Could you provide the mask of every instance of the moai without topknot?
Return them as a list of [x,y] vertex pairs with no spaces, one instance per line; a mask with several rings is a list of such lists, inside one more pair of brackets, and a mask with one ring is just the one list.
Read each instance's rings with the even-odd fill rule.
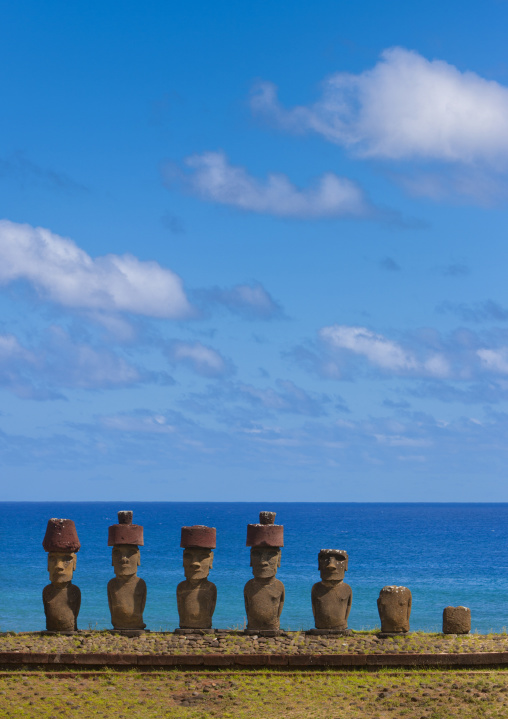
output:
[[410,628],[409,621],[412,603],[412,597],[411,592],[407,587],[399,586],[384,586],[381,591],[377,602],[379,614],[381,622],[381,633],[386,634],[396,634],[407,633]]
[[183,549],[183,566],[186,579],[177,585],[177,602],[179,617],[179,627],[175,633],[199,633],[212,628],[212,619],[216,604],[217,592],[216,585],[208,580],[209,571],[213,568],[213,550],[216,546],[216,529],[201,525],[181,527],[181,541],[180,545]]
[[112,564],[116,576],[108,582],[107,588],[108,602],[111,614],[111,622],[115,630],[138,631],[142,630],[147,626],[143,621],[143,612],[145,607],[147,591],[145,581],[137,576],[137,568],[141,564],[139,546],[144,546],[143,533],[143,527],[132,523],[133,511],[118,511],[118,524],[110,525],[108,533],[108,546],[112,546]]
[[280,632],[280,618],[284,603],[285,593],[283,583],[275,577],[281,560],[281,549],[284,545],[283,536],[283,526],[274,524],[276,512],[260,512],[260,524],[247,524],[247,538],[246,545],[252,549],[250,553],[251,559],[250,564],[254,578],[248,581],[244,588],[244,596],[247,619],[246,634],[258,634],[262,636],[277,636]]
[[449,606],[443,610],[443,623],[442,630],[444,634],[468,634],[471,629],[471,611],[468,607],[460,606],[457,607]]
[[348,569],[348,553],[342,550],[332,549],[322,549],[318,555],[318,564],[321,577],[321,581],[313,585],[311,594],[312,608],[315,620],[315,629],[310,630],[309,634],[347,634],[351,633],[346,626],[352,603],[352,591],[350,586],[343,581],[345,573]]
[[73,573],[76,568],[76,554],[81,547],[74,522],[68,519],[51,518],[48,522],[43,544],[44,549],[48,554],[48,570],[51,583],[44,588],[42,594],[47,631],[66,633],[77,631],[77,618],[79,613],[81,601],[81,593],[79,588],[72,584]]

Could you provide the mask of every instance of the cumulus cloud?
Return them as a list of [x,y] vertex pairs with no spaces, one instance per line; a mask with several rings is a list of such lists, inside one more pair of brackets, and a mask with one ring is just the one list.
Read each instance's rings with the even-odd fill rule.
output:
[[363,357],[382,371],[403,375],[420,374],[431,376],[444,377],[448,376],[450,369],[447,359],[441,353],[433,353],[425,359],[417,358],[412,351],[391,340],[364,327],[360,327],[341,325],[334,325],[320,329],[319,335],[322,341],[333,349],[344,350]]
[[175,177],[187,187],[189,191],[205,200],[238,208],[242,210],[291,218],[325,218],[368,215],[372,210],[361,188],[351,180],[329,173],[322,175],[313,186],[307,189],[301,189],[292,184],[286,175],[273,173],[268,175],[267,180],[261,181],[250,175],[244,168],[231,165],[223,152],[206,152],[188,157],[185,161],[188,173],[175,172],[175,166],[168,164],[163,171],[164,178],[167,183],[173,182]]
[[182,364],[201,376],[215,378],[224,377],[232,372],[232,368],[230,363],[224,359],[220,353],[212,348],[199,342],[189,342],[174,340],[166,347],[166,354],[171,364],[176,365]]
[[131,255],[119,255],[111,254],[95,258],[91,257],[70,239],[61,237],[47,229],[1,220],[0,225],[0,284],[5,284],[18,280],[24,280],[32,284],[43,298],[69,308],[105,312],[128,312],[145,316],[178,319],[190,316],[192,310],[184,291],[181,279],[172,271],[162,267],[156,261],[141,261]]
[[248,319],[255,319],[268,320],[282,315],[282,310],[280,306],[260,283],[253,283],[249,284],[240,284],[228,289],[216,287],[202,290],[197,294],[199,298],[206,306],[215,305],[221,306],[233,313]]
[[505,165],[508,158],[508,88],[494,81],[489,81],[472,72],[463,72],[441,60],[428,60],[417,53],[400,47],[384,50],[379,62],[371,69],[358,74],[340,72],[332,75],[322,83],[322,96],[314,104],[286,109],[278,102],[276,87],[270,83],[261,83],[255,88],[251,100],[253,110],[270,118],[283,128],[297,132],[316,132],[329,141],[349,148],[361,157],[397,160],[415,159],[434,160],[456,163],[485,163],[496,168]]

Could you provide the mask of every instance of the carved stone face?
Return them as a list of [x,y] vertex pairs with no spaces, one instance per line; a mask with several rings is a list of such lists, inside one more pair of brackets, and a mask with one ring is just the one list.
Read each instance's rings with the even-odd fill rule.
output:
[[73,573],[76,567],[76,562],[77,558],[75,553],[48,552],[48,569],[50,580],[52,584],[60,584],[72,581]]
[[210,549],[202,548],[185,548],[183,554],[183,562],[184,572],[186,579],[195,580],[206,578],[213,566],[213,553]]
[[279,548],[267,547],[253,547],[251,550],[251,559],[250,564],[254,577],[262,579],[270,578],[275,576],[277,572],[277,568],[280,566],[281,552]]
[[114,567],[115,575],[118,577],[128,577],[137,574],[137,567],[141,565],[140,558],[140,552],[138,547],[134,545],[124,545],[114,545],[112,552],[112,566]]
[[320,554],[319,559],[319,567],[321,579],[325,581],[342,581],[344,578],[345,572],[347,568],[347,559],[341,555],[335,554]]

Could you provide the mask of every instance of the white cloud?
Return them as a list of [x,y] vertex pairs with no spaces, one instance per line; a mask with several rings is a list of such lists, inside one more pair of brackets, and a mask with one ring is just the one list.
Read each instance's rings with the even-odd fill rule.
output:
[[477,350],[477,354],[481,361],[485,369],[494,373],[508,374],[508,348],[505,347],[497,350],[489,349],[481,349]]
[[497,167],[508,159],[508,88],[494,81],[489,81],[472,72],[461,72],[454,66],[439,60],[430,61],[415,52],[397,47],[384,51],[379,62],[371,69],[356,75],[340,72],[329,77],[323,82],[322,96],[316,103],[287,110],[279,104],[275,85],[268,83],[259,84],[250,101],[254,111],[267,115],[284,128],[298,132],[312,131],[322,135],[329,141],[351,148],[360,156],[395,160],[418,158],[467,163],[482,161]]
[[411,351],[404,348],[399,344],[364,327],[360,327],[341,325],[334,325],[320,329],[319,337],[331,348],[339,350],[346,350],[354,354],[365,357],[370,363],[382,370],[396,374],[412,374],[443,378],[449,375],[450,368],[446,358],[442,354],[434,353],[424,359],[420,359]]
[[244,168],[230,165],[227,158],[222,152],[207,152],[186,158],[185,163],[192,171],[184,179],[191,192],[206,200],[235,207],[243,210],[274,215],[282,217],[305,218],[318,218],[366,215],[371,209],[360,187],[350,180],[328,172],[319,178],[313,187],[306,189],[299,189],[283,174],[269,174],[265,182],[250,176]]
[[198,374],[207,377],[220,377],[230,373],[231,369],[228,364],[220,354],[215,350],[199,342],[193,342],[173,341],[167,349],[167,354],[169,359],[172,364],[185,364]]
[[124,311],[147,316],[177,319],[191,315],[191,307],[184,292],[181,279],[174,273],[153,261],[141,261],[131,255],[119,255],[111,254],[93,259],[70,239],[61,237],[46,229],[2,220],[0,224],[0,283],[6,284],[18,280],[25,280],[31,283],[43,297],[66,307],[106,312]]

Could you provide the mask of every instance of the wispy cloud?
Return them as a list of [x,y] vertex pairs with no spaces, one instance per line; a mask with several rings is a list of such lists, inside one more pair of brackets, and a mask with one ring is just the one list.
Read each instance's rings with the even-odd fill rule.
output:
[[216,350],[199,342],[189,342],[174,340],[167,345],[165,352],[169,361],[173,366],[182,365],[186,366],[197,374],[205,377],[216,378],[220,378],[233,373],[233,365],[227,360]]
[[203,305],[205,310],[212,306],[221,306],[233,313],[248,319],[270,320],[282,316],[282,308],[272,297],[268,291],[258,282],[248,284],[239,284],[229,288],[214,287],[196,292],[196,296]]
[[247,211],[290,218],[322,218],[367,216],[374,213],[362,189],[355,183],[347,178],[338,176],[330,172],[323,175],[309,188],[301,189],[295,186],[286,175],[277,173],[269,174],[266,180],[260,180],[252,176],[242,167],[231,165],[223,152],[206,152],[188,157],[185,161],[187,172],[182,172],[172,163],[168,163],[163,169],[163,175],[166,185],[178,181],[192,193],[205,200]]
[[17,152],[5,157],[0,158],[0,177],[5,177],[12,181],[13,179],[18,181],[21,185],[30,184],[44,185],[56,190],[70,192],[88,192],[88,188],[82,184],[76,181],[66,174],[52,169],[43,167],[30,160],[21,152]]
[[174,272],[160,266],[156,261],[141,261],[132,255],[109,255],[93,258],[69,239],[58,236],[47,229],[0,220],[0,285],[19,280],[27,281],[35,288],[41,297],[68,308],[106,312],[127,312],[146,316],[179,319],[192,315],[192,309],[183,289],[182,281]]
[[417,53],[400,47],[384,50],[376,67],[356,75],[340,72],[328,77],[322,84],[322,97],[314,104],[285,110],[279,103],[275,85],[264,82],[255,88],[251,100],[253,110],[270,118],[285,129],[296,132],[316,132],[329,141],[348,147],[360,157],[397,160],[420,159],[464,163],[482,162],[496,168],[506,165],[508,157],[508,88],[496,82],[487,80],[472,72],[462,72],[452,65],[440,60],[428,60]]
[[439,304],[436,309],[441,313],[449,313],[454,314],[462,320],[466,322],[480,323],[487,322],[504,322],[508,321],[508,310],[493,300],[485,300],[487,301],[469,304],[446,301]]
[[0,384],[20,398],[41,400],[65,398],[64,391],[68,389],[80,389],[91,390],[121,388],[144,382],[156,381],[171,382],[171,378],[149,373],[135,366],[114,352],[100,347],[95,347],[87,343],[74,341],[62,327],[52,326],[47,330],[39,343],[29,347],[23,346],[14,335],[0,335]]

